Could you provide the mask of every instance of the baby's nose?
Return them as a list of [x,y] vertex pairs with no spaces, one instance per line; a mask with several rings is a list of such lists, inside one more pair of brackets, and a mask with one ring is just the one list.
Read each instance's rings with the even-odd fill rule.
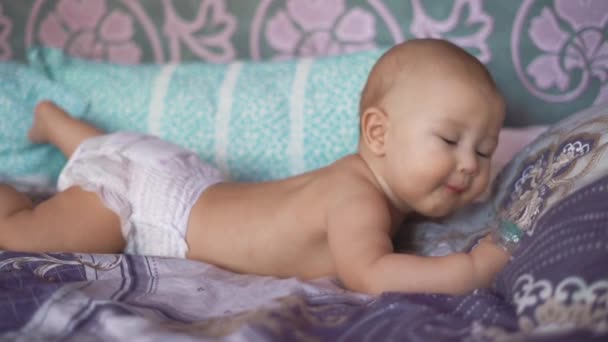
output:
[[463,153],[459,161],[458,171],[462,173],[472,175],[476,174],[479,170],[479,165],[476,153]]

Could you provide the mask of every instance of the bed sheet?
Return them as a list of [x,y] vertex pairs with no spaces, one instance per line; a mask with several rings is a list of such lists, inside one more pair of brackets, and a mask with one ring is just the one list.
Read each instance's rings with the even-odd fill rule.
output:
[[306,282],[295,279],[280,279],[232,273],[204,263],[178,259],[124,255],[60,254],[31,254],[3,252],[0,257],[0,339],[29,341],[44,340],[124,340],[131,339],[156,341],[223,340],[294,340],[435,340],[483,339],[495,329],[508,332],[516,330],[516,319],[512,306],[490,291],[478,291],[468,296],[415,295],[389,294],[373,297],[343,290],[333,277]]
[[180,259],[126,255],[74,254],[70,253],[36,254],[0,252],[0,340],[21,341],[74,341],[97,340],[178,341],[285,341],[289,340],[320,341],[520,341],[599,340],[608,336],[596,336],[585,330],[537,331],[531,335],[520,332],[514,306],[491,290],[478,290],[469,295],[459,296],[386,293],[376,297],[350,292],[343,289],[335,278],[324,278],[306,282],[294,278],[284,279],[232,273],[205,263]]

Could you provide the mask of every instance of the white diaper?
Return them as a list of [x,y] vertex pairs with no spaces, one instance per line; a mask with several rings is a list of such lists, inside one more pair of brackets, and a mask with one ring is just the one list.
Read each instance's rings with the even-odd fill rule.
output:
[[201,161],[197,155],[190,151],[152,136],[135,133],[120,132],[87,139],[76,150],[59,177],[57,188],[61,191],[75,185],[98,194],[105,205],[120,216],[122,232],[127,244],[125,252],[133,254],[139,254],[178,257],[185,257],[188,248],[185,238],[190,211],[201,193],[210,186],[226,180],[217,169]]

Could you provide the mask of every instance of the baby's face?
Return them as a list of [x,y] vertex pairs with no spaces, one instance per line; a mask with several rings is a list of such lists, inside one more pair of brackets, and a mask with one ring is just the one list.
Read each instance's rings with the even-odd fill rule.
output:
[[[443,80],[439,82],[421,82],[407,89],[395,89],[396,93],[387,100],[386,110],[389,114],[391,123],[386,140],[386,154],[384,172],[384,178],[391,190],[406,206],[423,215],[433,217],[444,216],[472,201],[484,191],[488,183],[490,171],[490,160],[498,142],[498,136],[504,117],[504,105],[500,95],[476,85],[472,82],[461,82],[457,80]],[[408,97],[399,96],[399,91],[409,91]]]

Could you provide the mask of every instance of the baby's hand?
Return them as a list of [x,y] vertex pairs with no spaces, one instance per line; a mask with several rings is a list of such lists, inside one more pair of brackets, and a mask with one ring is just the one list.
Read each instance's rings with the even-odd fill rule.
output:
[[492,231],[488,234],[487,238],[492,242],[503,249],[503,250],[509,254],[512,254],[519,245],[520,242],[523,235],[523,230],[510,220],[500,219],[496,224]]

